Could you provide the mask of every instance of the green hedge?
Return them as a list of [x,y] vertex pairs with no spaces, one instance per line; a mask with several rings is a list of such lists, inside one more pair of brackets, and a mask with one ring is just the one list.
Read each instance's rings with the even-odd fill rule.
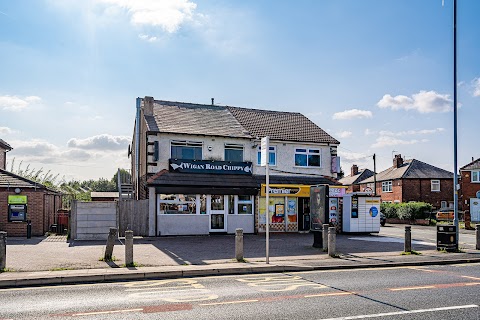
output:
[[432,205],[428,203],[421,202],[401,203],[387,203],[383,202],[381,205],[381,211],[385,214],[386,218],[396,218],[406,220],[424,219],[429,218],[429,215],[432,210]]

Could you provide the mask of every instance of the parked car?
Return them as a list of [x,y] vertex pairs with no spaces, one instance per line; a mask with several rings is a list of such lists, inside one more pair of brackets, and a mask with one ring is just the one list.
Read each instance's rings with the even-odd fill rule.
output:
[[380,213],[380,222],[381,226],[385,226],[386,222],[386,216],[382,213]]
[[454,210],[452,209],[440,209],[436,214],[436,219],[437,221],[448,220],[453,220],[454,218]]

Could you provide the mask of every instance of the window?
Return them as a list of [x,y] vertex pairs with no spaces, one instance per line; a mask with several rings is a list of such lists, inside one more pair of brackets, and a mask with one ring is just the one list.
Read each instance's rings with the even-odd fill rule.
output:
[[[276,166],[276,146],[269,146],[269,165],[274,166]],[[260,145],[257,149],[257,164],[260,165],[261,163],[261,149]]]
[[159,214],[196,214],[196,195],[172,194],[160,194],[159,197]]
[[171,158],[176,159],[201,160],[202,160],[202,142],[180,141],[171,141]]
[[320,150],[318,149],[308,149],[296,148],[295,151],[295,166],[308,167],[320,167],[321,162],[320,159]]
[[441,201],[441,206],[442,210],[443,208],[447,208],[447,201]]
[[158,141],[154,141],[154,148],[153,157],[153,161],[158,161],[159,159],[159,143]]
[[392,192],[392,181],[385,181],[383,182],[382,183],[382,192]]
[[238,198],[238,203],[237,207],[238,211],[237,210],[238,214],[252,214],[253,212],[253,203],[252,198],[251,196],[243,195],[239,195]]
[[472,171],[471,174],[471,182],[475,182],[476,183],[480,182],[480,171]]
[[225,155],[224,157],[225,161],[243,162],[243,145],[233,144],[225,144]]
[[431,180],[431,191],[434,192],[440,192],[440,180]]

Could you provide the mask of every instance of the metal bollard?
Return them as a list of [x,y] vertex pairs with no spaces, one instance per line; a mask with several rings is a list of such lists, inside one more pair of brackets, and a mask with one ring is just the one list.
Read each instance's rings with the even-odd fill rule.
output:
[[113,250],[116,238],[117,238],[117,228],[110,228],[109,234],[107,240],[105,252],[104,256],[104,260],[106,261],[110,261],[112,258]]
[[127,267],[129,266],[133,266],[134,261],[133,260],[133,231],[131,230],[126,230],[125,233],[125,263]]
[[7,232],[1,231],[0,232],[0,272],[6,269],[6,246]]
[[336,254],[336,232],[335,227],[329,227],[328,230],[328,254],[330,257],[334,257]]
[[241,228],[237,228],[235,231],[235,256],[237,261],[240,262],[244,261],[244,256],[243,237],[243,229]]
[[30,239],[31,237],[31,228],[32,228],[31,224],[31,220],[27,220],[27,239]]
[[328,240],[329,224],[323,224],[322,227],[322,237],[323,247],[323,251],[327,251],[328,249]]
[[404,252],[410,252],[412,251],[411,240],[411,226],[405,226],[405,239],[404,248]]
[[476,224],[476,232],[475,230],[476,238],[476,249],[479,250],[480,250],[480,224]]

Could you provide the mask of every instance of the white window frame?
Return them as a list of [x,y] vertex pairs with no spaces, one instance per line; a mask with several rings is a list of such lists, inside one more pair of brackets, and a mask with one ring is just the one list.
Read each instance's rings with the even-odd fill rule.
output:
[[382,193],[393,192],[393,184],[391,180],[389,181],[383,181],[382,184]]
[[448,205],[447,201],[441,201],[441,209],[447,208],[448,206]]
[[[322,153],[320,148],[299,147],[295,147],[294,161],[294,165],[295,167],[308,168],[322,168]],[[305,166],[298,165],[295,163],[295,159],[296,155],[306,155],[307,159],[307,165]],[[313,166],[308,163],[309,157],[309,155],[318,155],[319,157],[319,165],[317,166]],[[298,151],[303,149],[307,151]]]
[[474,170],[476,171],[471,171],[471,183],[480,183],[480,171],[478,170]]
[[[273,163],[269,161],[269,167],[270,166],[275,166],[277,165],[276,146],[269,145],[269,159],[270,161],[270,154],[273,154],[274,156],[274,161]],[[261,163],[261,146],[258,146],[257,149],[257,165],[260,165]]]
[[431,180],[431,192],[439,192],[441,191],[440,186],[440,180]]

